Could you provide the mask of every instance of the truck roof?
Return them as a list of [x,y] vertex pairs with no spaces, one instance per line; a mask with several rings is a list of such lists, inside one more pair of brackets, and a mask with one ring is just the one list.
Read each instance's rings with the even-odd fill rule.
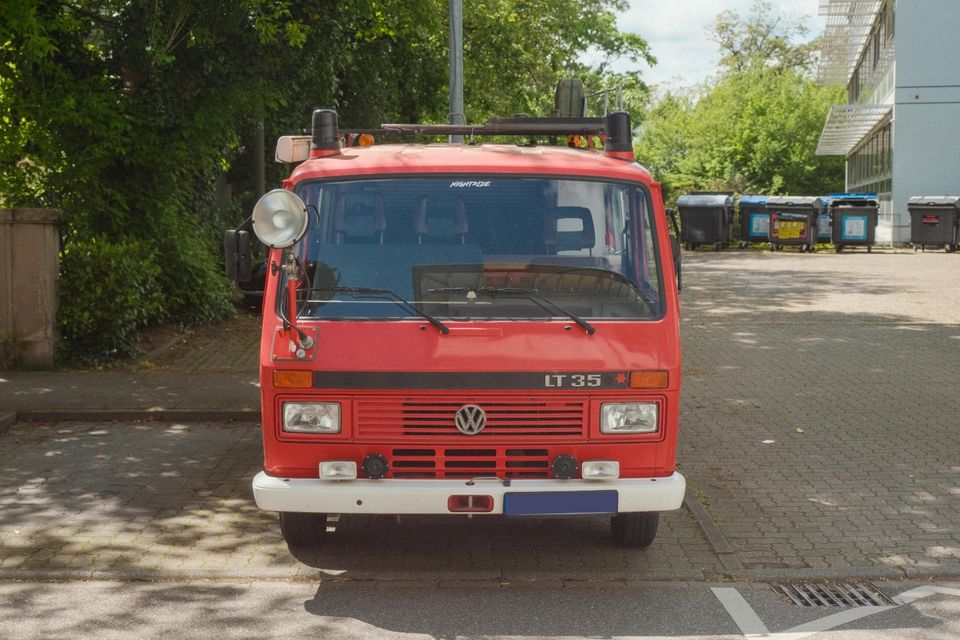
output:
[[340,153],[309,159],[297,166],[290,177],[293,182],[309,179],[369,175],[428,174],[434,173],[463,175],[496,174],[547,174],[612,178],[652,184],[654,180],[650,172],[637,163],[610,157],[598,151],[551,146],[520,146],[513,144],[384,144],[367,147],[343,148]]

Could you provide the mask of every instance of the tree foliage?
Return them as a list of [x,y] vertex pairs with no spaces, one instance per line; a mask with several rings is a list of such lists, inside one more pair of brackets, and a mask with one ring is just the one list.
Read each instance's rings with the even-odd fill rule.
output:
[[732,10],[723,11],[717,16],[710,34],[713,41],[717,43],[721,53],[720,67],[728,71],[744,71],[758,64],[774,69],[810,72],[816,63],[819,47],[819,40],[801,42],[809,34],[806,25],[797,17],[775,12],[770,2],[758,1],[753,6],[750,17],[744,18]]
[[[344,126],[376,126],[385,121],[445,121],[447,112],[447,0],[239,0],[230,3],[199,0],[7,0],[0,15],[0,206],[55,206],[64,210],[62,279],[76,290],[61,292],[60,330],[84,351],[72,355],[97,359],[122,351],[113,339],[96,339],[82,304],[116,310],[115,302],[98,295],[94,263],[106,271],[135,268],[129,252],[142,251],[146,269],[136,278],[138,288],[158,293],[118,331],[127,340],[130,328],[161,321],[193,322],[229,314],[229,285],[219,273],[219,234],[242,219],[256,195],[253,183],[253,133],[261,121],[269,138],[302,131],[316,105],[337,108]],[[589,73],[596,87],[610,80],[601,68],[586,69],[576,59],[588,49],[648,58],[646,43],[638,36],[617,32],[613,12],[625,7],[625,0],[486,0],[465,5],[465,93],[471,120],[524,111],[543,114],[558,78],[570,73]],[[284,169],[272,167],[269,181],[275,184]]]
[[636,148],[639,160],[649,166],[664,184],[666,192],[671,199],[691,190],[726,190],[742,193],[814,195],[839,191],[844,187],[842,158],[817,156],[814,152],[830,106],[842,101],[840,89],[819,87],[810,76],[810,43],[790,44],[805,33],[798,25],[769,14],[769,4],[759,3],[752,18],[742,19],[733,12],[724,12],[718,18],[714,33],[722,48],[721,74],[690,93],[666,93],[649,112]]

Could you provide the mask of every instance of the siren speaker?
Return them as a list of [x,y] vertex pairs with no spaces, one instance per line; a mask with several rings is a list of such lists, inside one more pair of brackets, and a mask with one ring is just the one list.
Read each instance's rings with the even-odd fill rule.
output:
[[283,248],[290,247],[301,239],[306,231],[308,223],[308,217],[305,203],[297,195],[289,191],[281,189],[275,189],[262,196],[256,204],[253,210],[252,219],[254,231],[262,243],[274,248]]

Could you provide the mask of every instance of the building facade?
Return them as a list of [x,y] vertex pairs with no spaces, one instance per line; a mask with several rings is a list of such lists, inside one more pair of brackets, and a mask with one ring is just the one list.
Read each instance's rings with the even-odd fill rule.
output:
[[817,151],[818,155],[843,155],[846,159],[846,191],[878,193],[881,207],[877,238],[879,242],[908,243],[911,225],[906,200],[915,195],[960,195],[960,0],[821,0],[821,14],[827,17],[819,76],[821,84],[847,86],[847,104],[833,107],[822,132]]

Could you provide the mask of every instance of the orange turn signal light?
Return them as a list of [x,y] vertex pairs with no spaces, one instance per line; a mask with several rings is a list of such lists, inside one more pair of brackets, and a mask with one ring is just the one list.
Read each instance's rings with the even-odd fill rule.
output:
[[667,371],[653,370],[655,371],[634,371],[630,373],[629,386],[634,389],[663,389],[668,387],[669,377]]
[[363,133],[358,136],[356,143],[357,146],[365,147],[369,147],[374,145],[375,141],[374,136],[368,133]]
[[273,373],[273,383],[275,388],[311,388],[313,384],[312,371],[290,370],[275,370]]

